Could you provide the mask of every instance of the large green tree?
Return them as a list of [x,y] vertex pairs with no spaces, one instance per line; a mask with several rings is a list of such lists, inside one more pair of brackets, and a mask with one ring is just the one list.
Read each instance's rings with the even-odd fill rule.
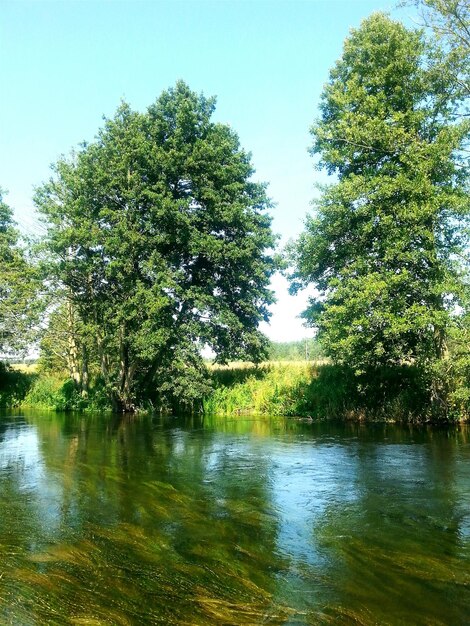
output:
[[113,119],[107,120],[94,141],[54,166],[54,176],[36,192],[36,204],[48,223],[46,247],[51,256],[50,277],[55,279],[81,328],[81,348],[70,346],[77,359],[87,359],[86,348],[91,339],[97,346],[102,376],[117,407],[129,408],[152,389],[164,394],[197,398],[204,386],[200,348],[208,344],[221,362],[234,358],[261,359],[268,344],[258,329],[259,321],[269,319],[268,305],[274,300],[268,284],[275,264],[270,252],[275,242],[266,210],[270,207],[264,185],[252,182],[253,167],[248,153],[241,149],[236,133],[227,126],[211,120],[216,101],[194,93],[181,81],[163,93],[145,113],[135,112],[124,102]]
[[36,295],[38,286],[36,273],[32,264],[28,260],[25,249],[20,243],[20,236],[13,219],[13,211],[3,200],[3,193],[0,188],[0,352],[9,352],[24,349],[32,337],[31,331],[37,319]]
[[317,328],[324,346],[335,361],[353,366],[359,371],[372,367],[420,362],[428,363],[445,355],[448,331],[460,303],[463,269],[460,263],[466,243],[465,228],[469,207],[466,171],[461,165],[459,152],[468,133],[468,123],[455,116],[461,102],[451,75],[436,72],[421,33],[410,30],[382,14],[373,14],[345,42],[343,54],[332,70],[321,99],[321,117],[312,129],[314,140],[312,153],[319,155],[319,166],[336,176],[336,182],[323,188],[321,196],[315,203],[315,212],[307,218],[305,229],[293,249],[293,290],[312,284],[318,289],[304,317]]

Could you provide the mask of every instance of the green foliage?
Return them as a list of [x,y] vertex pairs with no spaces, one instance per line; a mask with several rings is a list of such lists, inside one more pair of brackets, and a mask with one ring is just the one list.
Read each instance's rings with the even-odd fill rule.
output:
[[274,415],[298,415],[301,389],[308,385],[310,367],[306,364],[296,364],[276,365],[265,364],[258,366],[222,369],[215,369],[212,374],[215,390],[204,400],[204,411],[208,414],[233,415],[244,413]]
[[141,401],[145,405],[146,400],[150,402],[150,408],[166,412],[170,411],[176,414],[193,414],[201,411],[203,398],[210,392],[211,387],[206,366],[199,355],[194,355],[191,351],[190,355],[179,354],[164,368],[160,370],[156,380],[153,394],[149,394],[145,389]]
[[24,404],[27,405],[54,410],[63,410],[70,407],[70,401],[73,394],[73,387],[69,379],[64,382],[63,378],[56,376],[48,376],[44,375],[38,377],[32,386],[24,400]]
[[[149,400],[162,404],[173,401],[175,395],[191,405],[203,386],[200,347],[206,344],[214,350],[220,363],[237,357],[260,361],[267,351],[267,341],[258,330],[258,323],[269,318],[268,305],[274,300],[268,284],[276,264],[268,251],[275,243],[266,210],[270,205],[264,186],[251,181],[253,170],[249,154],[240,148],[237,135],[227,126],[211,121],[216,101],[194,93],[181,81],[167,91],[143,114],[135,112],[123,102],[113,119],[107,120],[93,143],[86,144],[68,160],[62,159],[54,166],[54,177],[37,191],[36,205],[49,223],[45,247],[50,257],[49,278],[63,288],[70,319],[78,320],[81,329],[68,347],[74,378],[80,388],[83,359],[99,368],[116,408],[131,409],[150,390]],[[187,387],[190,371],[198,378]]]
[[381,14],[375,14],[365,21],[345,42],[343,54],[332,71],[322,97],[321,118],[312,128],[314,139],[312,152],[320,155],[319,165],[337,176],[338,182],[324,188],[321,198],[315,202],[316,212],[307,219],[305,230],[291,251],[294,266],[293,291],[314,282],[319,294],[311,300],[305,317],[318,331],[325,350],[337,363],[347,364],[359,373],[386,367],[398,368],[405,364],[430,363],[444,355],[450,327],[454,324],[453,312],[462,302],[462,265],[457,261],[464,256],[469,209],[467,171],[460,167],[458,155],[468,134],[469,122],[455,121],[460,101],[450,75],[438,75],[421,34],[410,30]]
[[[67,322],[67,314],[63,303],[49,313],[47,323],[47,327],[42,334],[40,345],[40,357],[38,363],[39,370],[42,372],[61,374],[65,376],[69,371],[69,336],[70,328]],[[78,331],[77,335],[81,335]]]
[[301,416],[316,419],[338,419],[421,422],[458,421],[470,417],[469,406],[464,412],[461,405],[457,406],[457,398],[443,407],[432,401],[431,387],[435,391],[447,381],[435,370],[427,372],[414,366],[404,366],[371,368],[359,375],[346,365],[301,365],[292,363],[283,365],[265,365],[258,367],[238,367],[212,371],[214,390],[204,401],[204,412],[209,415],[227,415],[232,416],[241,414]]
[[22,398],[21,405],[28,406],[55,411],[110,411],[112,407],[108,397],[103,388],[103,384],[98,380],[96,384],[90,391],[88,397],[84,398],[73,380],[57,374],[47,373],[43,372],[36,376],[26,395]]
[[39,301],[36,296],[38,287],[38,277],[35,269],[28,259],[25,250],[20,244],[20,237],[13,220],[13,211],[3,200],[3,193],[0,188],[0,349],[0,353],[22,349],[31,337],[31,333],[37,318],[39,307]]
[[445,401],[446,409],[449,415],[454,417],[465,416],[470,417],[470,308],[467,294],[464,303],[464,312],[455,318],[455,322],[450,330],[449,339],[449,347],[450,357],[434,365],[435,376],[438,383],[437,387],[441,401]]
[[470,6],[467,0],[404,0],[403,5],[414,5],[419,11],[423,25],[431,30],[436,40],[443,47],[442,71],[451,75],[456,89],[464,96],[470,96],[470,66],[469,62],[470,46]]
[[30,388],[36,378],[36,374],[32,373],[28,373],[13,369],[0,361],[0,408],[5,407],[12,407],[17,406],[22,403]]
[[315,338],[309,338],[300,341],[282,342],[271,342],[269,348],[269,360],[274,361],[291,361],[316,360],[325,357],[320,344]]

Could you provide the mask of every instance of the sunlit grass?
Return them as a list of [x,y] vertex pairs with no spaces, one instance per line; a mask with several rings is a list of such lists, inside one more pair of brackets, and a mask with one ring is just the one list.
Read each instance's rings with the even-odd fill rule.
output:
[[21,372],[26,373],[35,373],[38,371],[38,367],[37,363],[17,363],[11,365],[11,369]]
[[410,366],[376,368],[366,372],[358,373],[345,365],[335,365],[325,359],[320,361],[266,362],[259,365],[247,363],[232,363],[227,366],[209,366],[214,390],[204,401],[204,412],[208,415],[232,416],[243,415],[296,416],[318,419],[342,419],[358,421],[389,421],[428,422],[465,420],[465,414],[453,414],[430,402],[429,381],[418,368]]
[[213,366],[211,370],[214,392],[204,401],[204,410],[206,414],[229,416],[238,415],[300,416],[317,417],[337,417],[345,414],[344,402],[346,381],[341,370],[334,366],[326,359],[317,361],[271,361],[256,365],[244,363],[232,363],[227,366]]

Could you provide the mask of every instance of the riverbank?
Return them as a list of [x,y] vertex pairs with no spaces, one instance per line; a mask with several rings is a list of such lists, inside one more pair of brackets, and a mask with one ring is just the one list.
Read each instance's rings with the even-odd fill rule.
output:
[[[443,381],[428,378],[419,369],[409,366],[398,368],[384,368],[359,375],[347,367],[334,365],[325,361],[311,362],[277,362],[271,361],[257,366],[245,363],[237,363],[227,366],[208,366],[211,391],[194,408],[194,412],[224,416],[262,415],[362,421],[397,421],[415,423],[429,422],[436,423],[469,421],[468,403],[459,391],[453,392],[450,386],[442,391]],[[3,368],[2,381],[0,388],[0,406],[40,408],[55,411],[112,411],[105,389],[98,384],[91,387],[87,397],[81,396],[71,380],[61,375]],[[141,412],[152,412],[155,408],[150,404],[143,404],[137,409]],[[173,413],[183,412],[174,406]]]
[[273,415],[319,419],[339,419],[359,421],[379,421],[419,423],[466,422],[470,417],[468,402],[460,389],[454,390],[451,382],[436,377],[432,378],[417,367],[383,368],[358,374],[350,368],[323,361],[310,363],[301,362],[267,363],[257,367],[252,366],[216,368],[212,371],[213,392],[204,402],[204,411],[209,414],[226,415]]

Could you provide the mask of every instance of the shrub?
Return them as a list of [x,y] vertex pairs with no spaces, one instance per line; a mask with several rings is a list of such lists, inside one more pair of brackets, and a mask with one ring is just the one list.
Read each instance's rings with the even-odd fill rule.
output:
[[9,407],[18,406],[24,399],[33,383],[37,377],[37,373],[25,372],[13,369],[0,361],[0,407]]

